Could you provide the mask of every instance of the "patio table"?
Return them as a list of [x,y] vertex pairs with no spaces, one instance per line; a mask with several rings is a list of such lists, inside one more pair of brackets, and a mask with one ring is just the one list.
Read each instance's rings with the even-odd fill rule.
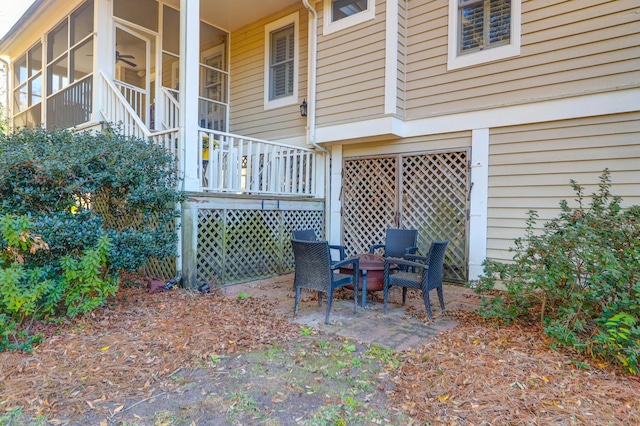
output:
[[[366,307],[366,296],[367,292],[373,292],[383,290],[384,286],[384,276],[385,258],[382,256],[370,253],[363,253],[352,256],[359,259],[359,272],[360,276],[358,281],[359,289],[362,293],[362,299],[361,303],[362,307]],[[353,265],[345,265],[345,267],[340,268],[340,273],[351,273],[353,269]],[[396,265],[392,263],[391,267],[394,268]],[[352,288],[351,286],[347,286],[347,288]]]

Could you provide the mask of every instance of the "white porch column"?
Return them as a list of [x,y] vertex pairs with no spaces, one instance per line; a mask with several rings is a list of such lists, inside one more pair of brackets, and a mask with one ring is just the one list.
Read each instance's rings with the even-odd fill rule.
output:
[[180,144],[183,170],[183,190],[188,191],[199,191],[198,166],[198,131],[197,127],[199,82],[199,51],[200,47],[199,36],[200,21],[199,16],[199,0],[181,0],[180,5],[180,62],[179,77],[180,131],[179,140]]
[[489,129],[476,129],[472,131],[471,174],[471,179],[472,185],[470,204],[469,235],[469,280],[477,279],[483,272],[482,262],[487,258],[487,240],[488,214],[487,210],[488,192],[488,174],[489,146],[490,138]]
[[[200,25],[199,12],[200,0],[180,0],[180,49],[179,94],[180,113],[179,141],[180,173],[183,178],[182,187],[184,191],[198,191],[200,187],[198,176],[199,148],[197,121],[198,112],[199,76],[199,31]],[[186,288],[197,288],[197,254],[198,210],[197,205],[187,202],[183,202],[182,215],[182,262],[183,284]]]
[[93,58],[93,68],[94,72],[93,81],[94,88],[93,93],[93,104],[92,121],[99,122],[105,120],[100,113],[101,107],[100,101],[105,99],[104,88],[98,72],[103,72],[109,79],[113,80],[115,72],[115,67],[114,54],[109,54],[109,52],[113,52],[115,44],[114,39],[112,12],[112,2],[109,0],[97,0],[94,5],[94,32],[98,35],[94,37]]
[[343,161],[343,152],[342,145],[335,145],[331,147],[331,162],[329,183],[330,187],[328,200],[329,206],[329,215],[327,223],[327,238],[330,244],[341,244],[341,197]]

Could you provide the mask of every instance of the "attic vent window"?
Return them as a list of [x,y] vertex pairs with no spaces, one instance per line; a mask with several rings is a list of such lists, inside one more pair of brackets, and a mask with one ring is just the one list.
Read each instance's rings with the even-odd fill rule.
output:
[[323,34],[326,35],[357,25],[375,18],[375,0],[324,0],[324,23]]
[[368,8],[368,0],[332,0],[332,21],[334,22],[339,20],[356,14],[362,12],[366,11]]

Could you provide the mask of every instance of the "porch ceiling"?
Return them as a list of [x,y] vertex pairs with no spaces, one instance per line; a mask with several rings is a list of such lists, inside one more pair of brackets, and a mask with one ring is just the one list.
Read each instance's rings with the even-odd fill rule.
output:
[[[203,20],[219,28],[232,31],[275,13],[297,3],[301,4],[301,0],[200,0],[200,15]],[[166,0],[166,3],[174,7],[179,8],[180,0]]]

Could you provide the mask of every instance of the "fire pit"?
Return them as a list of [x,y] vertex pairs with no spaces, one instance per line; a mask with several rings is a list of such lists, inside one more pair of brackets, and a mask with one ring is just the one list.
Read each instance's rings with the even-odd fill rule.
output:
[[[358,285],[360,292],[364,287],[367,293],[383,290],[384,286],[384,269],[385,261],[384,257],[370,253],[364,253],[353,256],[359,258],[359,273],[360,275]],[[339,270],[342,273],[352,273],[353,265],[347,265]],[[362,299],[362,306],[366,306],[366,296],[363,292]],[[391,268],[394,268],[396,265],[392,263]],[[347,288],[354,288],[351,286],[347,286]]]

